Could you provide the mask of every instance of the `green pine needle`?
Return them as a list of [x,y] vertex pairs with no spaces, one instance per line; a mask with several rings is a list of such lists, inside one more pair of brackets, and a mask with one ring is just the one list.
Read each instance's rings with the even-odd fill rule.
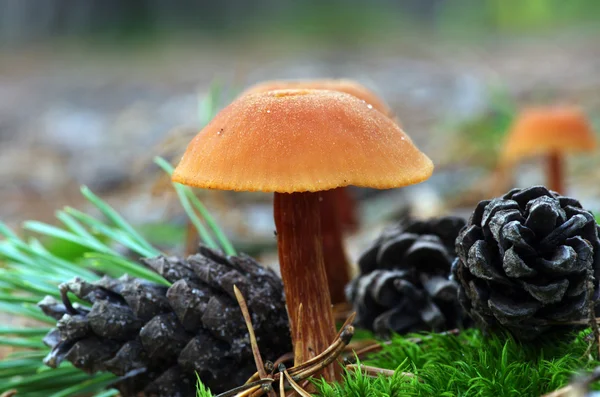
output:
[[84,258],[88,259],[92,267],[112,277],[117,278],[124,274],[128,274],[134,277],[141,278],[163,285],[169,286],[172,284],[155,272],[151,270],[141,266],[137,263],[122,257],[100,253],[91,252],[84,254]]
[[[35,221],[24,222],[23,228],[40,236],[24,240],[0,221],[0,312],[36,321],[40,324],[56,325],[56,321],[42,313],[36,304],[47,295],[59,298],[58,284],[76,277],[92,282],[104,275],[119,277],[126,274],[168,286],[169,282],[141,263],[133,260],[123,254],[121,247],[141,257],[152,257],[163,254],[108,204],[84,186],[80,189],[82,194],[99,212],[102,218],[97,218],[76,209],[68,207],[56,212],[56,217],[63,225],[57,226]],[[14,353],[0,361],[0,393],[17,388],[19,395],[31,397],[62,397],[86,394],[101,397],[115,396],[119,393],[115,389],[105,390],[115,379],[115,375],[104,373],[89,375],[65,362],[57,369],[48,368],[41,362],[50,350],[41,341],[51,328],[39,325],[30,327],[13,327],[7,325],[0,328],[0,345],[10,346],[16,349]],[[203,243],[214,248],[220,248],[229,255],[235,254],[235,250],[209,212],[189,187],[176,184],[175,188],[188,215],[199,230]],[[220,86],[214,85],[203,107],[203,118],[206,122],[217,110],[219,100]],[[172,166],[160,158],[157,162],[166,172],[172,172]],[[51,248],[58,245],[60,249]]]
[[[203,241],[209,246],[213,248],[221,248],[226,255],[237,255],[233,246],[210,213],[189,187],[173,182],[173,185],[177,193],[183,208],[194,225]],[[160,157],[155,157],[154,162],[171,176],[174,169],[166,160]],[[201,220],[196,214],[196,210],[202,217],[203,221],[207,224],[210,229],[209,231]],[[215,242],[210,232],[212,232],[216,238],[221,247]]]
[[81,189],[81,193],[93,204],[100,210],[103,215],[117,227],[124,231],[149,252],[156,252],[158,255],[158,251],[145,239],[116,211],[97,196],[87,187],[84,185]]
[[[36,304],[47,295],[60,297],[57,285],[74,277],[81,277],[91,282],[100,278],[94,270],[117,278],[125,273],[166,285],[171,285],[159,275],[142,264],[128,259],[115,248],[115,244],[127,248],[139,255],[149,257],[163,254],[148,242],[105,202],[84,187],[81,192],[106,217],[106,222],[72,208],[66,208],[56,214],[63,227],[32,221],[24,223],[25,228],[40,235],[43,239],[54,238],[85,249],[79,257],[67,260],[53,254],[35,237],[26,242],[0,222],[0,235],[5,239],[0,242],[0,260],[5,265],[0,270],[0,312],[31,319],[54,326],[57,321],[44,315]],[[20,395],[52,397],[78,395],[91,392],[95,393],[103,391],[115,378],[112,374],[89,375],[65,363],[58,369],[52,370],[42,365],[42,358],[50,351],[41,341],[50,328],[19,328],[9,326],[0,328],[0,345],[9,346],[38,354],[33,358],[17,354],[0,362],[0,392],[16,388]],[[117,391],[111,390],[102,395],[115,395]]]

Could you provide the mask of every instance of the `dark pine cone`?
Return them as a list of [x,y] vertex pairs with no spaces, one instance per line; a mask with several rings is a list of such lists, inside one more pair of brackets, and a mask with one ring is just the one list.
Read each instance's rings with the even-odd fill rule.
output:
[[462,310],[457,300],[457,284],[449,279],[451,265],[455,257],[454,242],[459,231],[466,224],[463,219],[449,216],[430,220],[407,220],[387,229],[359,259],[360,274],[346,288],[347,297],[357,313],[356,324],[382,335],[389,334],[390,330],[400,334],[425,330],[432,331],[446,330],[462,325]]
[[[226,257],[218,252],[202,247],[198,253],[185,259],[161,257],[143,260],[146,264],[173,284],[169,288],[125,275],[119,279],[104,278],[93,284],[77,279],[61,285],[63,304],[49,297],[39,304],[44,312],[58,320],[57,327],[46,336],[45,342],[53,349],[44,362],[54,368],[66,359],[78,368],[89,373],[108,370],[119,377],[114,386],[120,390],[122,396],[136,396],[141,392],[148,396],[195,396],[196,371],[204,383],[216,394],[242,384],[255,372],[255,368],[247,330],[233,291],[234,284],[240,289],[247,301],[257,339],[264,357],[275,359],[292,349],[282,283],[275,273],[262,267],[248,256]],[[71,304],[67,295],[68,291],[89,304],[89,307]]]
[[600,264],[600,241],[598,237],[598,227],[591,213],[583,209],[578,201],[551,192],[541,185],[525,189],[514,189],[501,198],[480,202],[456,241],[457,259],[453,266],[453,275],[460,283],[459,298],[466,311],[484,328],[502,326],[521,339],[531,339],[548,330],[553,322],[584,319],[589,313],[589,299],[597,299]]

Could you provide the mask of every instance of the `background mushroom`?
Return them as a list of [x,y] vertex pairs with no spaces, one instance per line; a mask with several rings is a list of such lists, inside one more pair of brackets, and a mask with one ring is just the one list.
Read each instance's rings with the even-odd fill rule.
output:
[[[351,278],[350,266],[344,249],[343,238],[343,231],[356,231],[358,227],[358,218],[356,206],[356,201],[347,188],[340,187],[323,196],[322,207],[326,207],[322,213],[321,225],[324,245],[323,254],[331,299],[333,304],[344,303],[346,299],[344,290]],[[255,93],[259,93],[284,89],[318,89],[344,92],[364,101],[370,106],[388,116],[393,117],[391,110],[384,101],[369,89],[355,81],[347,79],[317,79],[315,80],[273,80],[259,83],[245,90],[240,96]]]
[[544,155],[547,159],[547,165],[548,187],[552,190],[562,194],[564,190],[564,182],[562,172],[563,167],[562,160],[563,154],[570,152],[593,151],[597,143],[591,125],[581,110],[574,107],[544,107],[524,110],[514,123],[505,142],[501,158],[501,166],[507,166],[515,163],[525,157],[536,155]]
[[[277,231],[279,258],[294,346],[300,347],[305,360],[315,356],[332,342],[336,333],[322,252],[321,212],[324,198],[332,189],[350,185],[386,189],[418,183],[429,178],[434,168],[431,160],[416,148],[409,137],[388,117],[354,96],[339,92],[319,90],[281,90],[242,96],[221,111],[191,142],[173,175],[175,182],[203,188],[274,192],[274,215]],[[323,374],[327,380],[335,379],[338,371],[330,365]],[[300,303],[303,309],[301,326],[297,321]]]

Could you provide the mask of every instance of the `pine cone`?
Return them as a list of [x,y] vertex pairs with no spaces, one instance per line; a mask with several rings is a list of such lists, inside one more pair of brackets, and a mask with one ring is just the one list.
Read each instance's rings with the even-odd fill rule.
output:
[[479,203],[468,223],[456,240],[457,259],[453,266],[453,277],[460,282],[459,300],[467,312],[484,328],[499,326],[506,328],[515,336],[524,339],[531,339],[550,329],[553,322],[558,322],[583,319],[588,315],[590,299],[597,299],[600,264],[600,251],[599,228],[590,212],[583,209],[578,201],[549,191],[543,185],[529,188],[512,190],[502,197]]
[[356,324],[382,335],[389,334],[390,330],[401,334],[426,330],[438,331],[452,328],[462,325],[462,311],[457,300],[457,284],[449,279],[451,265],[455,257],[454,242],[459,231],[465,224],[463,219],[456,217],[444,217],[425,221],[415,220],[406,220],[385,230],[363,254],[359,259],[360,275],[349,283],[346,289],[347,297],[357,313]]
[[[45,342],[53,349],[44,362],[54,368],[66,359],[78,368],[89,373],[108,370],[119,377],[115,385],[123,397],[136,396],[142,391],[148,396],[195,396],[196,371],[202,381],[216,394],[244,383],[256,371],[246,326],[233,292],[234,284],[240,289],[247,301],[258,343],[264,356],[275,359],[292,349],[282,283],[275,273],[261,266],[248,256],[226,257],[216,251],[201,247],[199,253],[185,259],[158,257],[142,261],[173,284],[168,287],[125,276],[115,279],[105,277],[93,284],[77,279],[61,285],[63,304],[49,297],[38,304],[46,314],[58,320],[57,327],[46,336]],[[90,308],[70,303],[68,292],[89,303]]]

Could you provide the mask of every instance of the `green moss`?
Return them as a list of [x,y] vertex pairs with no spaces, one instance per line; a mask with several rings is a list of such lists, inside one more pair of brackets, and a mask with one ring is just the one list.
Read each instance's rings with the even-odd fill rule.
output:
[[[490,396],[501,397],[530,396],[537,397],[567,385],[573,376],[582,371],[588,371],[600,365],[600,361],[587,356],[589,330],[545,338],[534,343],[521,343],[506,334],[483,335],[480,330],[471,329],[456,335],[425,334],[421,335],[397,336],[379,352],[363,360],[363,364],[397,371],[392,377],[381,376],[374,378],[361,373],[347,371],[343,382],[337,383],[315,382],[318,397],[377,397],[432,396],[440,397],[469,396]],[[198,397],[211,397],[210,392],[199,383]],[[403,376],[403,371],[415,374],[414,378]],[[421,338],[423,343],[415,343],[413,337]]]
[[[432,335],[421,344],[414,343],[407,338],[395,337],[390,345],[384,346],[383,351],[365,359],[364,364],[397,370],[395,377],[369,378],[361,374],[351,373],[346,375],[346,381],[339,384],[318,383],[319,394],[326,397],[349,396],[497,396],[539,396],[566,385],[574,374],[581,370],[589,370],[600,364],[600,362],[584,356],[589,344],[585,337],[589,332],[570,334],[563,338],[547,338],[537,343],[521,344],[508,335],[498,335],[484,336],[479,330],[468,330],[457,336],[449,335]],[[416,373],[416,378],[401,377],[402,371]]]

